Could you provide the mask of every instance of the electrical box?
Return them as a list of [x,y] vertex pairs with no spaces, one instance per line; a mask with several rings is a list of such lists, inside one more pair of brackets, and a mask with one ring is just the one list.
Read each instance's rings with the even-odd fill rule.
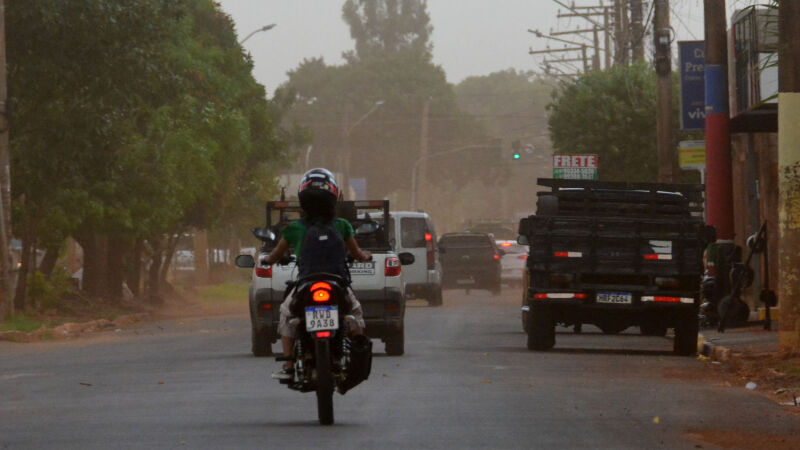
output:
[[757,8],[753,7],[737,11],[732,18],[731,34],[733,47],[731,56],[733,61],[732,73],[733,117],[750,111],[773,107],[777,104],[778,82],[778,12],[776,8]]

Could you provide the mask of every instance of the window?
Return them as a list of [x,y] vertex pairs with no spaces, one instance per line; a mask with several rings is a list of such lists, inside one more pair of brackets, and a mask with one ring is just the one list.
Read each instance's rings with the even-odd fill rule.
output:
[[422,248],[426,247],[425,235],[428,231],[426,220],[423,218],[401,218],[401,246],[404,248]]

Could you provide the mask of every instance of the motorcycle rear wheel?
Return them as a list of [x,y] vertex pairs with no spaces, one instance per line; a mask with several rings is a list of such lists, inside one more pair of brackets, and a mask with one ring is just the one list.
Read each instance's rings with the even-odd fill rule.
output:
[[317,383],[316,392],[319,422],[323,425],[330,425],[334,423],[333,398],[334,385],[331,366],[330,342],[323,340],[317,340],[315,343],[315,359],[317,374]]

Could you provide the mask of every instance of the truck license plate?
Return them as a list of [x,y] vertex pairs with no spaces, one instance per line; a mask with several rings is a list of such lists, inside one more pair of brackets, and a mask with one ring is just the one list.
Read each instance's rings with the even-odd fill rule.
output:
[[305,309],[306,321],[306,330],[310,332],[328,330],[335,330],[339,328],[338,313],[338,306],[312,306]]
[[632,304],[632,293],[608,292],[598,292],[596,298],[597,303],[616,304]]

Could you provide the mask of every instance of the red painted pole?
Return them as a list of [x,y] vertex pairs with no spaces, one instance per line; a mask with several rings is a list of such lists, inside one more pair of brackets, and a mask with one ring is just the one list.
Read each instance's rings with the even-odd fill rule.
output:
[[706,191],[706,200],[707,222],[716,228],[718,241],[722,244],[732,243],[734,236],[732,172],[728,98],[726,18],[725,0],[704,0],[706,47],[705,85],[706,97],[706,162],[707,168]]
[[731,149],[730,140],[729,117],[728,113],[716,113],[710,114],[706,113],[706,163],[707,167],[706,190],[707,223],[716,227],[718,241],[732,241],[734,237],[733,203],[732,194],[732,166],[730,154]]

